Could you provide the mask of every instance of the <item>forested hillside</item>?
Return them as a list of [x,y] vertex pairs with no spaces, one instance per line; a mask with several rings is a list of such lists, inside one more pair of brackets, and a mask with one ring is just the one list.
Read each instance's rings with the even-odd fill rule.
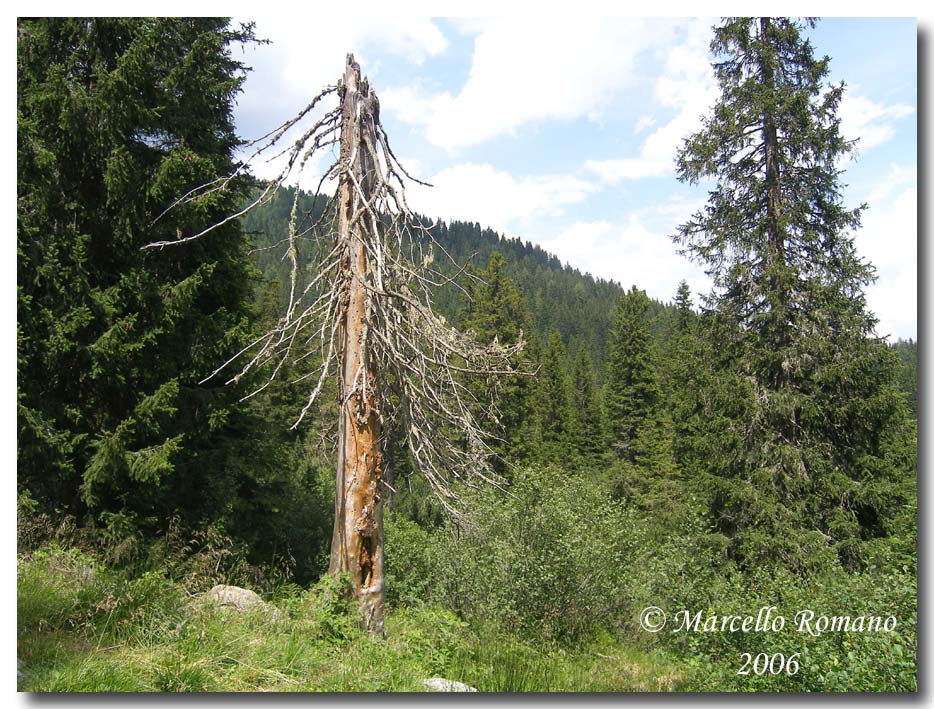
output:
[[[462,324],[469,307],[465,286],[471,279],[460,270],[475,275],[485,269],[495,252],[505,260],[505,272],[521,293],[530,318],[528,330],[540,342],[544,342],[552,329],[558,332],[565,346],[573,356],[582,347],[594,363],[598,379],[602,383],[613,311],[624,291],[623,284],[594,278],[562,263],[537,245],[519,238],[508,238],[476,223],[433,221],[423,216],[419,222],[430,226],[431,237],[435,242],[433,267],[446,278],[461,274],[455,283],[446,283],[433,292],[433,301],[444,316],[455,323]],[[295,195],[292,186],[279,191],[267,202],[250,211],[242,222],[254,245],[254,256],[266,282],[277,282],[284,307],[288,297],[289,263],[282,258],[281,241],[288,232],[288,225]],[[298,201],[302,215],[300,224],[311,225],[320,216],[328,197],[323,195],[314,200],[310,194],[301,194]],[[647,314],[653,334],[660,339],[667,334],[669,309],[664,304],[651,300]],[[304,258],[300,271],[306,279],[310,277],[306,265],[315,251],[315,244],[311,243],[301,253]]]
[[[879,341],[863,294],[872,272],[854,249],[861,211],[844,209],[838,164],[854,148],[839,135],[840,86],[825,86],[828,60],[814,58],[804,24],[781,18],[729,18],[714,28],[720,100],[700,131],[685,138],[676,165],[683,182],[714,179],[708,205],[682,224],[672,238],[715,278],[703,309],[685,281],[661,304],[637,286],[593,279],[529,242],[465,222],[437,223],[371,257],[360,243],[360,262],[397,259],[376,281],[334,245],[347,235],[352,168],[343,167],[344,205],[282,188],[240,219],[229,219],[269,186],[237,171],[232,106],[247,70],[232,51],[255,41],[252,28],[214,19],[52,19],[18,22],[17,71],[17,467],[19,688],[28,691],[421,690],[427,676],[444,676],[489,691],[916,691],[918,343]],[[377,545],[360,553],[371,579],[385,564],[386,634],[364,632],[351,575],[335,571],[333,521],[343,513],[338,441],[367,424],[375,431],[377,505],[362,514]],[[346,332],[350,316],[312,327],[290,312],[290,252],[296,260],[296,292],[314,291],[329,250],[335,286],[305,312],[344,313],[353,294],[338,278],[355,273],[360,333],[343,351],[383,336],[389,344],[329,377],[327,333]],[[216,583],[248,587],[264,596],[231,609],[208,592]],[[722,630],[769,607],[788,624],[748,633]],[[449,443],[446,470],[425,470],[436,437]],[[825,619],[821,632],[803,631],[794,620],[804,611]],[[456,464],[481,460],[483,480]],[[433,348],[406,349],[426,330]],[[369,100],[370,129],[377,130],[378,103]],[[350,391],[373,370],[384,379]],[[427,217],[407,214],[415,228],[430,226]],[[419,298],[412,311],[385,306]]]

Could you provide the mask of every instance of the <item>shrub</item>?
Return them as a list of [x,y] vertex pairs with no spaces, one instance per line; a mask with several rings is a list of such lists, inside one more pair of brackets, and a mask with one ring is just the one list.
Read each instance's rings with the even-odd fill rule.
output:
[[386,585],[386,600],[393,607],[419,604],[430,598],[437,584],[436,570],[433,566],[433,554],[432,539],[429,532],[415,522],[400,515],[387,515],[385,522],[385,540],[384,544]]
[[519,470],[507,495],[495,489],[482,489],[466,498],[464,518],[435,533],[431,552],[432,584],[429,594],[464,617],[481,623],[490,621],[509,630],[540,637],[579,640],[598,627],[617,626],[628,565],[640,535],[631,513],[605,495],[600,486],[582,477],[569,476],[554,468]]

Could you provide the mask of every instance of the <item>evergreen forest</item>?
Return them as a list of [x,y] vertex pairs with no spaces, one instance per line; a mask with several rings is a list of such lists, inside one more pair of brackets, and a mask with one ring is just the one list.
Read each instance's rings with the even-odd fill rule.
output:
[[[856,147],[842,138],[837,114],[844,87],[827,83],[828,64],[807,41],[809,21],[733,17],[716,23],[711,50],[721,96],[699,132],[685,137],[676,161],[679,180],[712,185],[707,205],[671,234],[675,243],[710,273],[714,291],[694,294],[685,281],[661,303],[638,286],[593,278],[527,240],[501,235],[481,224],[415,215],[417,247],[432,255],[431,305],[441,321],[512,357],[508,372],[454,382],[489,435],[485,443],[494,485],[457,480],[454,510],[433,487],[401,419],[385,417],[380,440],[384,482],[385,629],[376,635],[362,627],[348,577],[331,572],[340,381],[332,376],[309,404],[315,348],[278,366],[208,376],[280,324],[293,292],[314,286],[323,242],[305,239],[292,267],[282,245],[291,228],[327,222],[335,198],[284,186],[244,215],[231,219],[270,187],[239,167],[233,107],[248,71],[232,49],[258,42],[252,26],[211,18],[44,18],[17,23],[17,688],[27,692],[204,691],[424,691],[426,678],[441,677],[490,692],[917,692],[917,494],[918,342],[879,340],[864,295],[874,273],[853,246],[863,207],[847,209],[838,165]],[[728,632],[719,624],[768,610],[788,621],[776,631]],[[243,609],[211,601],[218,584],[255,592]],[[794,620],[801,611],[854,624],[807,633]],[[172,248],[142,248],[212,226],[210,234]],[[184,195],[234,174],[223,186],[186,202]],[[465,449],[471,444],[449,421],[444,432]],[[648,609],[668,614],[658,633]]]

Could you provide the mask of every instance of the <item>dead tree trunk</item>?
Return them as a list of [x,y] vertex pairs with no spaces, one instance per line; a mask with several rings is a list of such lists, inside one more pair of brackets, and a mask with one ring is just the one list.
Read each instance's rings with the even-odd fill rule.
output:
[[370,227],[368,210],[376,166],[367,146],[376,144],[376,102],[366,81],[361,81],[360,68],[349,56],[342,88],[340,154],[341,173],[338,188],[338,239],[343,251],[342,267],[346,284],[346,305],[342,336],[342,359],[339,365],[340,415],[338,433],[335,512],[329,571],[333,575],[345,572],[349,574],[355,598],[359,601],[365,626],[370,633],[382,634],[384,585],[383,560],[381,428],[379,410],[379,374],[375,369],[368,344],[369,297],[367,291],[369,266],[365,232]]
[[[384,421],[390,433],[401,431],[412,458],[447,510],[453,511],[459,485],[474,480],[500,484],[491,467],[487,434],[473,412],[482,407],[463,381],[475,377],[494,380],[520,373],[513,364],[524,343],[479,345],[471,333],[458,332],[432,310],[430,291],[447,278],[431,268],[435,243],[430,228],[414,217],[406,202],[404,177],[414,181],[394,157],[384,128],[379,123],[379,102],[350,54],[342,82],[319,93],[299,114],[253,143],[248,163],[281,148],[290,130],[310,121],[319,102],[336,93],[341,103],[325,112],[291,147],[279,152],[288,156],[287,164],[250,205],[194,234],[145,246],[155,250],[188,243],[269,200],[293,176],[300,176],[314,155],[339,142],[339,158],[326,169],[317,186],[333,176],[338,180],[337,194],[311,227],[299,229],[299,189],[294,191],[286,254],[292,268],[289,304],[281,321],[203,379],[207,382],[242,357],[246,364],[226,382],[233,385],[254,368],[270,365],[269,379],[243,398],[252,397],[273,383],[286,361],[305,366],[317,343],[322,360],[295,381],[317,380],[293,428],[300,424],[331,377],[338,376],[339,405],[335,513],[329,573],[348,574],[368,631],[382,634],[384,598],[382,504],[388,487],[381,455],[385,444]],[[322,244],[309,263],[310,283],[298,288],[298,234]],[[195,203],[228,186],[243,169],[242,165],[233,175],[196,187],[168,208]],[[458,430],[458,440],[450,439],[450,430]],[[487,413],[495,420],[495,405]]]

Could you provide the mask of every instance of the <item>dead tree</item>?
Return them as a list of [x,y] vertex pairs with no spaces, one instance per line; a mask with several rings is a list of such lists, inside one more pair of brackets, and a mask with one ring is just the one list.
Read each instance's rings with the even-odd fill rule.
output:
[[[336,95],[340,100],[278,155],[287,157],[286,165],[249,205],[226,222],[267,201],[291,176],[299,176],[315,153],[339,144],[339,156],[325,171],[315,192],[316,200],[326,179],[337,180],[336,194],[314,224],[302,229],[297,186],[288,233],[280,243],[291,265],[290,295],[287,310],[276,326],[208,376],[205,381],[236,365],[238,371],[226,381],[232,384],[257,367],[268,366],[271,372],[263,385],[243,397],[249,398],[273,382],[287,361],[299,363],[320,352],[322,362],[297,379],[314,382],[306,404],[293,426],[298,426],[330,377],[337,376],[339,405],[335,513],[329,571],[333,574],[348,573],[368,631],[382,633],[384,588],[382,504],[385,491],[383,460],[386,425],[404,430],[409,451],[446,509],[455,511],[458,481],[469,486],[477,480],[499,485],[490,467],[489,435],[479,421],[496,422],[495,386],[498,376],[517,374],[513,364],[522,346],[481,345],[470,335],[450,327],[432,308],[430,291],[446,281],[431,265],[435,249],[444,249],[432,240],[430,229],[414,217],[406,202],[405,180],[413,180],[394,157],[379,117],[379,101],[350,54],[342,81],[322,91],[300,114],[254,143],[250,161],[274,152],[289,131],[299,129],[326,97]],[[311,281],[299,289],[297,249],[309,238],[317,242]],[[200,199],[228,186],[233,175],[189,192],[175,205]],[[490,396],[479,402],[465,383],[474,376],[491,383]],[[198,233],[152,244],[145,248],[176,246],[208,234],[218,223]]]

